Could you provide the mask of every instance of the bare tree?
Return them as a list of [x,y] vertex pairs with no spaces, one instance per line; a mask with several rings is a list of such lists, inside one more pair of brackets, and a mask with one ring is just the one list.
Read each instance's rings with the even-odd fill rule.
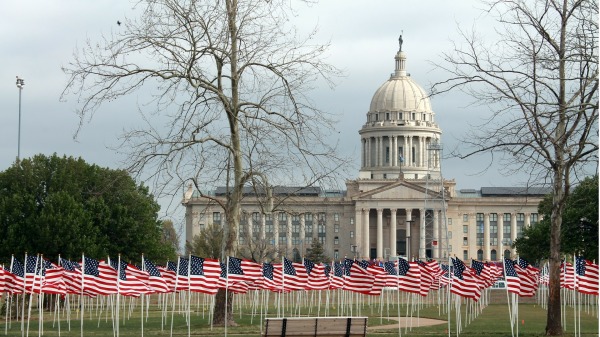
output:
[[530,183],[541,184],[551,183],[553,195],[551,221],[550,282],[546,335],[562,335],[560,315],[560,243],[561,222],[566,200],[573,182],[583,178],[586,172],[597,169],[598,133],[598,9],[596,1],[582,0],[516,0],[487,2],[489,12],[497,18],[502,28],[496,32],[500,38],[487,44],[473,32],[460,31],[464,44],[455,44],[454,50],[444,54],[445,62],[440,67],[450,73],[447,80],[433,85],[433,92],[438,93],[459,88],[464,90],[484,107],[491,110],[491,116],[483,125],[473,128],[463,142],[471,147],[457,156],[463,158],[482,153],[499,154],[508,172],[530,172]]
[[[260,182],[264,185],[292,181],[308,186],[331,177],[345,163],[336,154],[335,142],[329,135],[335,128],[333,116],[315,108],[307,96],[318,80],[333,86],[331,80],[340,74],[339,70],[322,60],[328,45],[313,44],[314,31],[303,37],[290,25],[294,12],[287,1],[223,0],[204,1],[186,0],[143,0],[135,7],[141,11],[140,19],[123,21],[117,32],[97,42],[88,41],[84,47],[76,51],[73,60],[63,69],[69,79],[62,98],[75,94],[79,103],[80,128],[102,104],[137,91],[144,100],[139,109],[148,125],[125,132],[120,148],[128,152],[128,170],[145,175],[165,194],[174,193],[190,180],[200,192],[216,186],[228,186],[225,200],[200,193],[223,207],[226,220],[221,251],[222,260],[234,252],[244,187]],[[214,324],[224,324],[223,317],[225,306],[224,292],[218,292],[214,318]],[[231,311],[231,298],[227,306]]]

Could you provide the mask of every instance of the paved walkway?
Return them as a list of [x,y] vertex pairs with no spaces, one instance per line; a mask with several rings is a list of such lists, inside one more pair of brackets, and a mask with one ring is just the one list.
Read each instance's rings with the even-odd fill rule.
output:
[[[430,326],[434,325],[447,324],[447,321],[427,318],[407,317],[400,317],[400,322],[403,329],[408,325],[410,327],[412,322],[412,327]],[[367,331],[379,330],[394,329],[398,328],[398,324],[379,325],[367,327]],[[391,320],[399,321],[397,317],[389,317],[390,321]]]

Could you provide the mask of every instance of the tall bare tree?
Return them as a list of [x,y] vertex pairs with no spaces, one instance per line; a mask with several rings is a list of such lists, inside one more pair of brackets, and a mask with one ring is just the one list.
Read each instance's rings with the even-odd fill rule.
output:
[[433,85],[434,93],[457,89],[463,89],[485,108],[491,110],[491,115],[485,123],[472,129],[464,141],[470,148],[457,156],[463,158],[482,153],[499,154],[509,173],[520,172],[530,173],[530,182],[538,184],[551,183],[553,195],[551,221],[550,279],[546,335],[561,335],[560,274],[560,243],[561,222],[566,200],[574,180],[584,179],[586,170],[597,170],[598,132],[598,8],[595,0],[515,0],[486,2],[486,11],[496,17],[502,28],[496,31],[499,40],[484,40],[471,31],[460,30],[462,43],[456,43],[454,50],[444,54],[445,62],[441,67],[449,73],[448,80]]
[[[125,20],[116,32],[100,41],[91,41],[75,52],[73,60],[63,69],[69,78],[63,97],[74,95],[78,98],[81,126],[102,104],[137,91],[145,100],[139,107],[148,125],[125,132],[120,148],[128,151],[128,169],[150,177],[167,194],[181,189],[182,184],[191,181],[200,192],[217,186],[227,186],[226,201],[201,193],[202,197],[211,198],[223,207],[226,221],[221,250],[222,259],[234,253],[244,186],[277,184],[282,182],[309,185],[332,176],[343,163],[335,152],[336,141],[329,137],[335,127],[333,116],[317,109],[307,96],[318,81],[331,85],[334,78],[340,74],[338,69],[323,61],[328,46],[314,43],[314,30],[303,37],[292,25],[295,13],[288,1],[222,0],[199,1],[193,0],[141,0],[135,8],[141,13],[138,19]],[[226,303],[223,291],[217,295],[214,324],[222,324],[225,305],[231,310],[231,299]]]

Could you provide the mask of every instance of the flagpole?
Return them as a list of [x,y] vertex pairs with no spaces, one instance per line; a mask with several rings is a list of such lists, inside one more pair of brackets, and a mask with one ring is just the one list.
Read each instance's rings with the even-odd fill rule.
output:
[[229,267],[229,262],[230,258],[228,255],[226,265],[226,283],[225,298],[225,302],[224,327],[224,336],[227,337],[228,313],[228,283],[229,283],[228,279]]
[[84,292],[85,266],[85,257],[83,252],[82,255],[82,262],[81,269],[82,267],[81,274],[81,286],[80,307],[80,320],[81,318],[80,325],[81,337],[83,337],[83,329],[84,309],[83,297]]
[[172,337],[173,333],[173,328],[174,314],[176,303],[176,298],[179,275],[180,261],[181,256],[178,256],[178,260],[175,272],[176,274],[174,292],[173,290],[173,295],[172,314],[171,321],[170,336]]

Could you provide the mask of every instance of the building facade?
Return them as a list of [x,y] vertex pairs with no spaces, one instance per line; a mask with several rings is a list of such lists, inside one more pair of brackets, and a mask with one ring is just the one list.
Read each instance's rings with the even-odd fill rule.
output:
[[[322,190],[318,187],[275,186],[270,188],[268,206],[264,207],[266,193],[259,193],[249,188],[244,194],[238,239],[238,245],[249,245],[248,240],[263,240],[287,256],[300,256],[317,240],[323,244],[327,255],[335,259],[350,257],[386,259],[396,256],[442,259],[455,256],[465,259],[496,261],[515,254],[510,244],[522,234],[522,228],[538,221],[537,208],[540,201],[550,190],[543,188],[501,187],[483,187],[477,190],[456,190],[456,181],[442,178],[441,145],[441,130],[435,121],[435,115],[425,90],[412,79],[406,70],[407,55],[400,49],[395,56],[395,69],[389,79],[377,89],[372,99],[365,123],[359,131],[361,146],[361,166],[357,179],[347,181],[345,191]],[[183,204],[186,208],[186,241],[190,240],[209,224],[223,225],[226,221],[222,207],[190,188],[184,195]],[[226,192],[224,188],[218,188],[214,191],[206,192],[211,198],[224,199]]]

